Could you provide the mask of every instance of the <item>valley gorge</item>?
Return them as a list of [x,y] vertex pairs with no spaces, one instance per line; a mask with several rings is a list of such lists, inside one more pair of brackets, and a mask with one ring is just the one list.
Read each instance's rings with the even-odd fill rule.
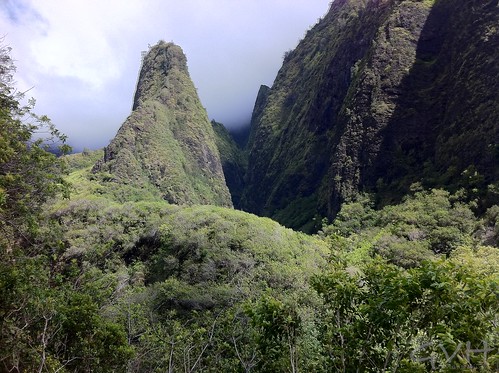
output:
[[187,57],[179,45],[161,40],[143,54],[131,112],[106,148],[72,153],[67,139],[46,116],[33,114],[33,104],[23,105],[13,82],[15,67],[8,48],[0,47],[0,372],[84,373],[226,372],[230,373],[329,372],[499,372],[499,13],[498,0],[333,0],[324,16],[306,32],[295,48],[284,53],[282,65],[271,87],[254,82],[257,93],[249,127],[234,129],[209,118],[188,71]]

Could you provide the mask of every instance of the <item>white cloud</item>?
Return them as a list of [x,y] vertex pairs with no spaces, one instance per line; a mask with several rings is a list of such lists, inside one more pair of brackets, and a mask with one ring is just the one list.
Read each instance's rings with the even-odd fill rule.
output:
[[131,19],[140,9],[140,3],[132,1],[74,1],[44,0],[30,3],[31,8],[43,18],[43,32],[36,33],[29,39],[30,53],[38,73],[56,77],[70,77],[75,78],[86,84],[93,89],[99,89],[106,85],[109,80],[119,78],[123,71],[124,52],[120,50],[118,41],[121,33],[125,32]]
[[[48,114],[59,128],[68,134],[73,142],[83,143],[91,141],[90,147],[105,145],[129,113],[140,62],[140,52],[161,39],[178,43],[187,55],[189,69],[202,101],[210,116],[229,125],[235,125],[249,117],[259,84],[271,84],[281,64],[284,51],[294,47],[310,25],[326,12],[329,0],[81,0],[0,0],[0,29],[6,33],[5,43],[13,47],[12,53],[18,68],[17,80],[21,89],[36,88],[29,93],[37,98],[39,112]],[[89,137],[102,139],[97,142]]]

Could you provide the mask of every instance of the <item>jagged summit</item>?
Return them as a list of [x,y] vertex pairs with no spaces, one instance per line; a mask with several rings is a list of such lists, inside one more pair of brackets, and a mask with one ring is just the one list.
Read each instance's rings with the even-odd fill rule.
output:
[[139,107],[141,103],[149,98],[155,98],[166,104],[168,99],[165,93],[170,91],[170,98],[172,92],[171,88],[180,81],[175,81],[175,77],[178,73],[188,75],[187,61],[186,57],[181,48],[173,43],[167,43],[161,40],[157,45],[153,46],[146,55],[143,60],[134,99],[132,111]]
[[193,83],[189,75],[185,56],[181,48],[174,44],[162,41],[153,46],[144,58],[136,90],[132,113],[123,124],[115,137],[105,149],[105,157],[95,165],[94,172],[107,172],[111,174],[110,179],[117,183],[126,184],[145,189],[154,189],[167,201],[177,204],[210,204],[224,206],[232,206],[230,195],[226,185],[218,150],[216,146],[214,132],[205,110],[200,101]]

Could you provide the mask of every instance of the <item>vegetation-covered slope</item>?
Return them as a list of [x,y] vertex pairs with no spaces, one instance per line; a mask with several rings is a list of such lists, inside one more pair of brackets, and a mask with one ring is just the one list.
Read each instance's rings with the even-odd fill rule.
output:
[[412,182],[419,180],[426,186],[443,186],[452,191],[462,188],[467,189],[470,198],[477,198],[486,205],[498,202],[499,158],[498,146],[499,142],[499,49],[499,14],[497,1],[475,1],[465,2],[442,0],[435,2],[426,20],[417,44],[414,64],[398,88],[400,93],[395,100],[394,112],[382,134],[383,141],[375,164],[375,174],[367,174],[366,181],[361,183],[373,186],[375,182],[382,198],[390,200],[390,195],[397,191],[399,195],[404,194]]
[[[417,191],[399,204],[376,211],[367,195],[343,206],[333,223],[313,237],[287,229],[269,219],[222,207],[170,205],[164,201],[120,204],[105,198],[105,194],[89,195],[84,189],[76,190],[71,201],[60,201],[49,214],[64,246],[53,259],[53,271],[62,273],[66,282],[78,284],[78,293],[86,296],[101,309],[93,324],[86,324],[90,331],[112,324],[127,336],[127,342],[114,340],[128,356],[120,363],[110,359],[108,366],[132,372],[151,372],[185,368],[192,370],[276,372],[307,370],[316,372],[349,371],[359,367],[368,372],[377,372],[384,367],[409,372],[434,370],[443,372],[450,368],[493,371],[497,363],[497,326],[493,326],[497,311],[498,258],[497,248],[483,245],[497,245],[499,223],[497,206],[489,210],[483,221],[475,218],[468,204],[442,190]],[[77,155],[71,155],[71,179],[87,164]],[[482,350],[485,341],[488,354],[467,353],[466,342],[476,350]],[[48,354],[61,361],[65,361],[49,343]],[[83,334],[80,343],[99,343]],[[90,359],[69,366],[93,366]],[[55,329],[60,324],[55,320],[48,325]],[[454,359],[447,358],[457,351]]]
[[223,206],[232,206],[229,192],[226,186],[214,133],[205,111],[200,102],[195,88],[189,76],[186,63],[186,58],[180,47],[170,43],[161,42],[152,48],[144,58],[135,96],[132,113],[119,130],[116,136],[105,149],[104,159],[96,164],[94,171],[107,173],[107,179],[113,183],[129,185],[135,188],[156,189],[162,198],[172,203],[181,204],[211,204]]
[[[375,372],[386,371],[413,372],[496,372],[499,366],[498,294],[499,290],[497,243],[499,238],[499,206],[488,209],[483,219],[476,219],[462,193],[451,194],[445,191],[416,189],[399,204],[375,210],[370,196],[359,196],[354,202],[343,204],[335,220],[314,236],[295,232],[269,219],[222,207],[173,205],[148,189],[110,182],[106,173],[93,174],[90,169],[102,152],[87,152],[58,159],[44,149],[43,141],[33,139],[35,131],[48,126],[55,138],[65,140],[44,116],[33,122],[30,108],[21,108],[10,84],[12,67],[9,56],[0,48],[0,249],[0,372],[196,372]],[[134,201],[118,202],[133,195]],[[71,173],[64,177],[65,164]],[[73,183],[69,197],[67,183]]]
[[219,151],[225,178],[235,208],[240,208],[240,200],[244,185],[244,180],[247,164],[247,154],[234,139],[229,131],[222,124],[215,121],[211,121],[215,134],[215,141]]
[[269,94],[264,109],[260,108],[250,136],[247,184],[243,197],[243,208],[261,214],[272,216],[288,226],[302,227],[311,221],[316,213],[331,218],[337,213],[342,202],[351,199],[361,190],[377,191],[381,201],[395,200],[407,192],[412,183],[421,182],[426,186],[443,186],[453,190],[464,187],[484,196],[489,185],[497,183],[498,103],[498,22],[497,1],[405,0],[372,1],[368,0],[338,0],[333,2],[327,15],[307,33],[296,49],[288,53]]

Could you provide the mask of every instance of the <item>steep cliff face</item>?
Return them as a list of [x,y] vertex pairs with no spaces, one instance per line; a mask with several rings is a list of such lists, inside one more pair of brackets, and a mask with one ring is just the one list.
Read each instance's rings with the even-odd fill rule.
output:
[[385,200],[404,193],[411,183],[419,181],[428,186],[458,186],[462,181],[463,172],[478,172],[488,184],[497,181],[498,105],[498,18],[497,1],[417,0],[335,0],[325,17],[308,33],[295,50],[287,54],[283,65],[253,126],[250,138],[247,184],[242,200],[244,209],[273,217],[288,226],[301,227],[311,221],[314,214],[334,216],[342,202],[351,198],[360,190],[376,191]]
[[[383,139],[373,173],[365,173],[366,177],[360,184],[374,186],[374,181],[380,198],[389,201],[393,192],[403,193],[413,181],[420,181],[427,186],[442,186],[453,191],[463,187],[471,198],[497,203],[497,184],[499,180],[499,51],[499,9],[497,0],[465,1],[437,0],[428,15],[417,43],[414,62],[398,87],[400,94],[393,100],[395,107],[386,126],[381,133]],[[488,193],[487,187],[495,185]]]
[[218,150],[219,150],[225,179],[231,195],[235,209],[240,207],[240,200],[244,185],[244,180],[247,164],[247,154],[235,141],[228,130],[222,124],[215,121],[211,121],[215,134],[215,139]]
[[230,195],[226,185],[219,154],[215,141],[215,135],[206,113],[200,102],[195,88],[189,76],[185,56],[180,47],[171,43],[159,42],[144,58],[135,95],[132,113],[123,124],[115,137],[105,149],[104,158],[95,165],[94,172],[109,172],[111,181],[127,184],[140,188],[156,188],[164,199],[174,204],[210,204],[224,206],[232,206]]

